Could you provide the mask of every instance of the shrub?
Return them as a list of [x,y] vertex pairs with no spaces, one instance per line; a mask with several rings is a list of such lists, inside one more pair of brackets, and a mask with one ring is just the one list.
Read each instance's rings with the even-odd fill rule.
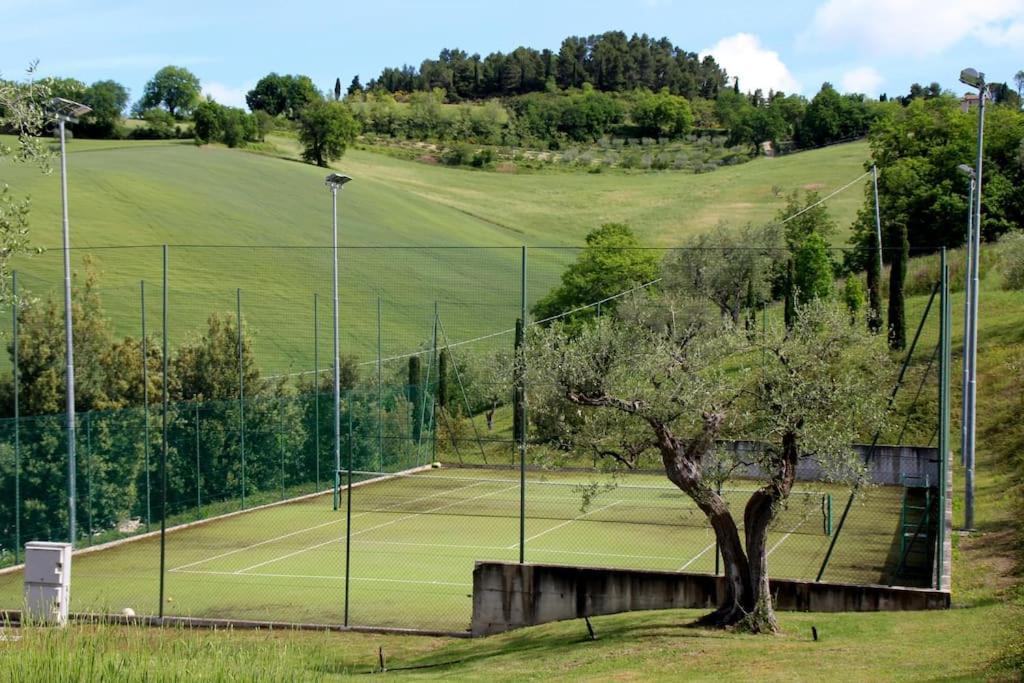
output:
[[1007,290],[1024,290],[1024,232],[1018,231],[1005,236],[1000,240],[998,249],[999,269],[1003,276],[1002,287]]

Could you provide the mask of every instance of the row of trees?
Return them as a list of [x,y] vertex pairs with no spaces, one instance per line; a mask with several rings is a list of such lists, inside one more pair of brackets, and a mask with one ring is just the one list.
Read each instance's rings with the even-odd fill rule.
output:
[[[166,386],[170,398],[167,515],[222,501],[273,498],[297,487],[312,491],[319,475],[327,483],[333,470],[333,422],[329,372],[318,383],[310,379],[295,384],[262,378],[249,334],[232,315],[212,313],[204,329],[170,351]],[[160,403],[163,389],[162,350],[159,340],[115,336],[104,314],[95,275],[90,273],[72,294],[76,361],[76,411],[79,417],[79,516],[83,530],[108,533],[132,517],[159,518]],[[0,490],[0,535],[6,544],[13,536],[15,504],[20,506],[22,538],[60,538],[66,531],[66,449],[64,437],[64,343],[62,306],[54,299],[21,301],[19,312],[20,471],[15,473],[13,420],[0,422]],[[383,414],[376,411],[377,391],[360,390],[354,360],[345,357],[341,373],[346,425],[351,412],[353,429],[352,447],[354,468],[401,467],[412,460],[416,445],[410,438],[413,409],[403,390],[386,392]],[[13,376],[0,380],[0,416],[13,415]],[[385,452],[378,451],[378,432],[387,438]],[[19,476],[21,497],[15,501],[15,475]],[[147,400],[151,406],[148,427],[143,407]],[[240,386],[244,387],[244,407],[239,404]],[[246,435],[243,459],[240,430]],[[318,414],[320,441],[316,440]]]
[[[977,128],[977,110],[963,112],[956,97],[946,96],[914,98],[906,107],[892,104],[883,108],[868,133],[873,161],[879,168],[879,201],[884,244],[896,248],[902,241],[900,235],[905,232],[910,249],[916,253],[961,246],[965,241],[969,180],[957,171],[958,164],[974,164]],[[983,239],[992,242],[1008,232],[1024,226],[1024,174],[1024,112],[1008,104],[995,104],[986,109],[985,163],[983,169],[982,223]],[[869,253],[876,241],[873,189],[867,184],[864,204],[854,223],[849,268],[859,270],[870,267]],[[886,261],[898,250],[890,249],[886,253]]]
[[[437,59],[425,59],[419,67],[386,68],[365,86],[367,90],[381,90],[393,93],[444,88],[452,101],[475,100],[544,91],[554,88],[580,88],[586,83],[601,91],[622,92],[644,87],[655,92],[665,88],[671,93],[689,98],[699,97],[713,98],[726,82],[726,74],[710,55],[703,58],[675,46],[666,38],[656,39],[643,34],[629,37],[621,31],[610,31],[599,35],[566,37],[558,51],[520,47],[509,53],[494,52],[484,57],[457,49],[443,49]],[[359,84],[356,79],[349,91],[354,91]]]

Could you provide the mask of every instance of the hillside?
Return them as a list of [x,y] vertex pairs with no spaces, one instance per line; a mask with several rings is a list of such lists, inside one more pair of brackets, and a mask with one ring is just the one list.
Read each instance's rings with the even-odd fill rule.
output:
[[[546,292],[575,254],[572,249],[540,249],[579,245],[587,231],[606,221],[628,222],[650,246],[673,246],[719,222],[769,221],[784,204],[784,193],[797,188],[836,189],[859,175],[868,149],[862,142],[774,159],[764,159],[702,175],[674,173],[545,173],[514,175],[434,167],[353,149],[336,166],[356,178],[340,195],[341,244],[361,249],[342,252],[342,347],[368,361],[376,353],[376,297],[382,297],[384,356],[407,352],[431,336],[435,300],[449,339],[464,339],[511,327],[519,311],[519,245],[530,245],[528,292],[530,301]],[[151,292],[146,304],[151,331],[159,322],[160,244],[204,245],[203,249],[174,247],[169,254],[171,344],[197,329],[212,310],[234,310],[236,288],[243,290],[243,313],[256,334],[257,358],[267,373],[309,370],[313,359],[313,293],[320,293],[320,357],[330,357],[330,198],[322,183],[323,169],[272,156],[184,143],[73,141],[69,156],[72,234],[77,270],[87,252],[100,272],[105,306],[119,334],[139,334],[138,282],[145,278]],[[4,165],[4,179],[16,193],[33,197],[32,242],[51,251],[16,261],[23,285],[37,295],[61,284],[59,176],[41,176],[34,168]],[[845,231],[861,200],[862,194],[853,187],[829,204]]]

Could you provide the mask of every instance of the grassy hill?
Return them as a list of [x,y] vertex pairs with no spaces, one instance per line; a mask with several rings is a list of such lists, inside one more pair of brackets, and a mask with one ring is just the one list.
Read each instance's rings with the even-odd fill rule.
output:
[[[431,337],[435,301],[449,339],[467,339],[512,327],[519,312],[519,245],[530,246],[528,292],[531,301],[548,291],[589,229],[608,221],[625,221],[651,246],[672,246],[722,220],[732,223],[769,220],[784,204],[783,193],[796,188],[832,189],[857,177],[868,152],[866,144],[856,143],[775,159],[762,159],[708,174],[607,172],[600,174],[554,172],[516,175],[435,167],[352,149],[336,166],[356,178],[340,195],[341,243],[348,248],[341,254],[342,348],[367,361],[376,355],[376,298],[382,298],[382,342],[384,357],[406,353]],[[294,141],[279,138],[276,156],[180,142],[72,141],[69,156],[72,235],[76,271],[87,253],[101,276],[105,307],[119,334],[139,334],[139,280],[146,279],[148,329],[159,330],[160,243],[174,244],[169,256],[170,337],[173,345],[199,328],[211,311],[234,311],[236,289],[242,289],[243,314],[255,333],[258,359],[265,372],[282,373],[310,370],[313,362],[313,294],[320,294],[320,357],[329,358],[331,301],[330,198],[322,183],[323,170],[285,158],[295,153]],[[16,193],[32,196],[32,242],[50,251],[16,261],[23,286],[38,295],[61,287],[59,176],[41,176],[34,167],[4,165],[4,178]],[[845,228],[863,196],[853,187],[829,204]]]

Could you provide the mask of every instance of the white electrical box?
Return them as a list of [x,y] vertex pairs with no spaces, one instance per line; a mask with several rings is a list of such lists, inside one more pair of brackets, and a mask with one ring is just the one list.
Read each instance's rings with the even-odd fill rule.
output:
[[69,605],[72,549],[69,543],[31,542],[25,545],[25,559],[24,582],[25,586],[26,620],[36,623],[54,623],[62,625],[67,621]]

